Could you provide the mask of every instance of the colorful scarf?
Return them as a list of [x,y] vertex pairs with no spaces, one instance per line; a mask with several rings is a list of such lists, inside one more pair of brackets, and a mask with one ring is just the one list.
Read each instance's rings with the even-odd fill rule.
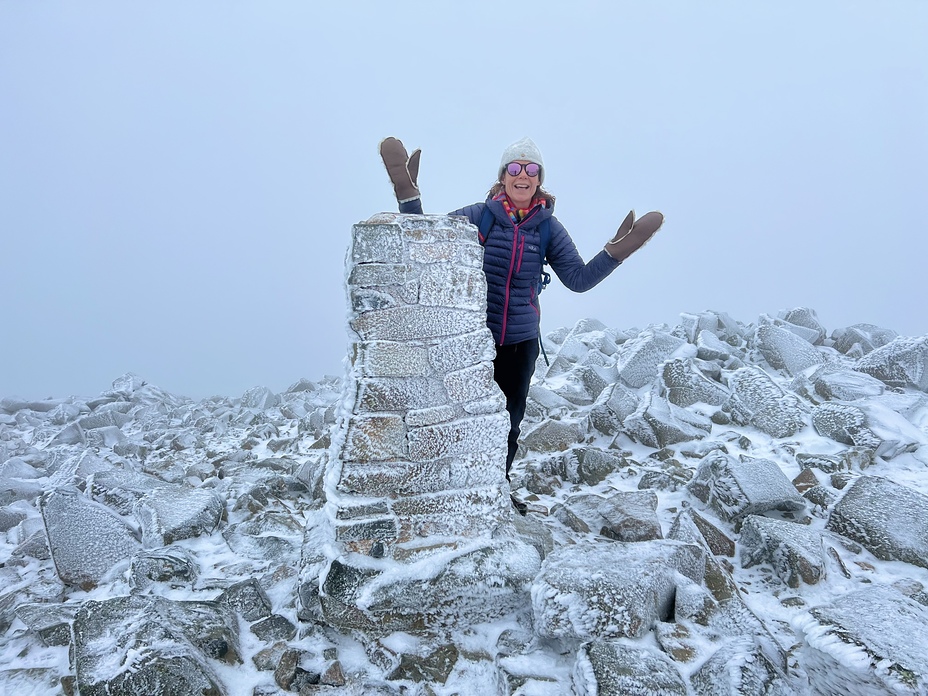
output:
[[540,196],[533,199],[529,207],[524,209],[515,209],[504,190],[492,199],[501,202],[505,210],[514,224],[517,224],[525,218],[531,210],[538,206],[545,207],[546,203],[545,199]]

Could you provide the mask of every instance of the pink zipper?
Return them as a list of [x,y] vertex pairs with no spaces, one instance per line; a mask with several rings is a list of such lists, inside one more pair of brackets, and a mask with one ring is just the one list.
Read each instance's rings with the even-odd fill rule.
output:
[[[505,297],[502,321],[500,344],[504,344],[508,319],[508,312],[510,295],[511,280],[514,268],[517,273],[521,268],[522,253],[524,250],[524,235],[519,241],[520,223],[514,223],[514,228],[512,252],[509,269],[506,282]],[[522,225],[533,217],[537,211],[536,207],[521,223]],[[519,253],[518,260],[518,267],[516,267],[516,257],[517,249]]]
[[510,296],[510,286],[515,262],[517,247],[517,242],[519,231],[519,225],[514,222],[514,230],[511,259],[506,281],[505,296],[502,321],[500,344],[504,344],[508,318],[508,311]]

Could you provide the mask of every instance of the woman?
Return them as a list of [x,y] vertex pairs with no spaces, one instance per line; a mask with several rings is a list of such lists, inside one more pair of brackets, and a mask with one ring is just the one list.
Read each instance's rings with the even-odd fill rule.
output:
[[[495,340],[494,377],[506,397],[511,424],[506,465],[507,481],[515,455],[529,387],[539,352],[539,310],[537,294],[542,273],[542,256],[565,286],[576,292],[586,292],[608,276],[621,262],[646,243],[662,224],[663,216],[655,211],[635,221],[633,210],[627,215],[617,233],[590,262],[584,262],[566,229],[553,215],[555,197],[542,188],[545,169],[540,151],[531,139],[523,138],[503,151],[497,178],[485,201],[449,213],[463,216],[480,229],[486,208],[492,213],[491,224],[479,241],[485,246],[484,269],[487,280],[487,322]],[[395,190],[401,213],[419,214],[423,213],[417,183],[420,149],[409,156],[403,144],[395,138],[386,138],[380,145],[381,155]],[[546,249],[541,248],[543,235],[547,242]]]

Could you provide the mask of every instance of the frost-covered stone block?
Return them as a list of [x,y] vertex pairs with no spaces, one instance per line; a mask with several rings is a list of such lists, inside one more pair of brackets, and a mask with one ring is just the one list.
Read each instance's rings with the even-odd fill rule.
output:
[[[458,410],[448,404],[431,408],[408,411],[406,415],[406,423],[409,428],[424,426],[433,425],[447,422],[452,420],[459,416]],[[491,413],[499,409],[492,409]]]
[[40,640],[45,646],[69,646],[72,641],[72,633],[71,626],[80,604],[76,603],[23,603],[16,607],[15,614]]
[[503,412],[491,415],[463,418],[454,422],[408,429],[408,460],[415,462],[452,456],[465,457],[484,449],[487,443],[505,442],[509,429],[508,417]]
[[689,342],[693,343],[700,332],[705,331],[713,334],[721,340],[732,346],[739,345],[743,340],[746,331],[743,326],[724,312],[707,311],[699,313],[681,313],[681,323]]
[[430,374],[431,370],[428,359],[428,349],[424,346],[402,342],[386,341],[374,341],[358,344],[356,356],[354,362],[361,374],[367,377],[405,377],[426,376]]
[[482,269],[483,259],[483,249],[475,239],[473,244],[466,244],[461,241],[450,242],[446,241],[436,241],[428,243],[411,242],[408,246],[409,257],[412,262],[424,264],[451,263],[459,267]]
[[445,491],[398,499],[390,505],[400,521],[399,544],[417,538],[454,536],[475,538],[492,531],[508,518],[511,504],[508,499],[508,491],[502,491],[499,482],[494,486],[457,491]]
[[399,302],[391,293],[367,289],[351,289],[349,293],[351,310],[357,313],[368,311],[378,310],[398,306]]
[[198,567],[195,559],[190,552],[179,546],[173,546],[139,552],[132,558],[129,575],[129,585],[134,589],[144,590],[150,588],[156,583],[163,583],[173,588],[192,588],[198,576]]
[[804,412],[797,397],[784,391],[768,376],[761,370],[755,367],[745,367],[736,370],[728,375],[727,383],[732,392],[731,407],[740,420],[753,425],[769,435],[779,438],[791,436],[804,426]]
[[352,566],[339,560],[334,560],[322,586],[321,600],[326,621],[332,626],[384,631],[429,631],[452,625],[465,625],[495,620],[524,607],[528,597],[528,587],[540,567],[540,557],[533,546],[512,538],[488,540],[484,538],[456,550],[447,551],[406,566],[392,566],[390,572]]
[[303,536],[301,521],[288,514],[269,512],[256,515],[241,523],[231,524],[223,530],[222,535],[231,548],[235,553],[246,557],[264,561],[278,560],[282,557],[287,557],[299,552]]
[[142,526],[142,540],[145,547],[152,548],[168,545],[180,540],[210,533],[218,527],[224,510],[224,502],[215,492],[204,488],[194,489],[177,486],[163,486],[146,495],[136,503],[135,514]]
[[26,513],[20,510],[15,510],[8,507],[4,508],[0,508],[0,533],[5,533],[27,518]]
[[750,514],[762,514],[770,510],[792,511],[804,509],[805,502],[790,481],[774,462],[764,459],[750,459],[740,461],[716,449],[704,456],[700,463],[695,476],[688,486],[689,491],[698,499],[710,506],[721,518],[730,521],[739,520]]
[[135,503],[144,496],[165,485],[163,481],[153,476],[131,470],[115,469],[107,469],[93,473],[90,487],[94,497],[101,499],[107,506],[120,513],[128,515],[132,513]]
[[349,274],[348,281],[349,285],[361,288],[397,285],[403,285],[408,282],[411,268],[407,265],[399,263],[391,264],[373,263],[354,266]]
[[611,474],[626,465],[626,461],[622,456],[594,447],[580,448],[577,452],[578,463],[576,469],[578,481],[593,486],[598,484]]
[[702,360],[713,361],[725,361],[733,355],[734,351],[733,346],[723,341],[715,334],[709,331],[704,330],[700,330],[697,335],[695,340],[695,344],[697,348],[697,357]]
[[445,458],[420,462],[411,465],[407,462],[359,463],[344,462],[337,490],[345,493],[366,495],[376,497],[393,497],[399,495],[416,495],[422,493],[444,490],[450,487],[452,458]]
[[887,344],[874,350],[857,361],[854,369],[868,374],[892,386],[910,386],[928,392],[928,335],[916,338],[910,337],[898,337]]
[[850,404],[836,403],[826,403],[812,408],[812,423],[816,431],[821,435],[832,439],[843,444],[878,450],[882,442],[868,426],[865,413],[858,407]]
[[636,440],[650,447],[661,448],[685,441],[702,439],[711,432],[712,422],[706,417],[675,405],[654,392],[650,392],[639,402],[638,409],[624,419],[623,426],[625,431]]
[[437,378],[410,377],[408,378],[382,378],[358,380],[356,387],[357,394],[355,402],[356,413],[369,413],[416,410],[441,406],[447,404],[447,396],[442,380]]
[[[802,470],[815,469],[830,474],[843,471],[860,470],[866,469],[874,463],[872,450],[865,448],[851,447],[843,452],[832,455],[824,454],[796,453],[796,460]],[[810,482],[813,486],[817,484],[817,479],[813,476]]]
[[814,345],[821,345],[827,334],[826,330],[819,320],[815,311],[811,308],[800,307],[778,312],[778,318],[786,322],[794,327],[805,329],[808,333],[804,334],[807,340]]
[[729,641],[713,654],[690,678],[690,683],[697,694],[733,694],[757,696],[794,696],[796,692],[790,684],[781,669],[768,659],[751,637],[744,636]]
[[642,387],[653,382],[659,376],[659,366],[685,343],[682,339],[660,331],[646,330],[633,339],[624,343],[619,349],[616,360],[616,366],[619,372],[619,377],[623,384],[634,389]]
[[701,581],[705,567],[705,554],[699,546],[662,540],[632,543],[616,542],[567,546],[558,549],[547,556],[532,587],[532,603],[536,632],[542,636],[558,638],[605,639],[620,637],[641,637],[656,622],[667,618],[672,610],[673,597],[681,575],[695,582]]
[[662,378],[663,392],[669,402],[680,407],[685,407],[698,403],[703,403],[715,406],[721,406],[728,402],[730,395],[729,390],[719,383],[709,378],[695,366],[692,359],[671,359],[664,364],[662,371]]
[[42,493],[44,487],[42,482],[34,480],[0,476],[0,505],[7,505],[19,500],[33,500]]
[[833,400],[852,401],[881,395],[886,391],[886,387],[883,382],[867,374],[847,369],[842,369],[831,367],[823,367],[815,372],[810,378],[810,382],[814,385],[815,393],[826,399]]
[[265,591],[255,579],[251,578],[234,584],[224,590],[217,601],[227,606],[233,611],[247,621],[252,622],[271,615],[271,603]]
[[489,397],[479,399],[462,404],[463,411],[470,415],[484,415],[501,412],[505,409],[506,401],[502,391],[498,390],[491,390]]
[[475,331],[486,326],[486,317],[485,312],[470,310],[428,306],[411,305],[367,312],[353,319],[348,323],[362,340],[377,340],[410,341],[446,337]]
[[492,362],[495,357],[493,338],[488,328],[484,326],[476,331],[444,339],[429,348],[429,361],[433,368],[442,374],[482,362]]
[[814,408],[812,414],[813,425],[820,434],[841,443],[868,450],[885,459],[891,459],[905,452],[913,452],[923,445],[928,444],[928,437],[904,415],[898,412],[884,397],[859,401],[852,404],[832,402],[822,404]]
[[786,370],[789,374],[794,376],[815,365],[821,365],[824,361],[824,357],[809,341],[788,330],[772,324],[763,324],[756,329],[757,347],[769,364],[775,368]]
[[793,620],[793,627],[803,640],[798,653],[799,661],[808,676],[810,687],[814,693],[868,696],[875,694],[928,694],[928,654],[925,650],[923,637],[928,633],[928,609],[888,586],[874,585],[847,594],[826,605],[813,608]]
[[775,574],[790,587],[798,588],[801,582],[808,584],[816,584],[824,578],[826,560],[820,532],[800,524],[753,515],[745,517],[741,530],[741,565],[746,568],[765,562],[772,566]]
[[542,561],[555,547],[553,534],[547,526],[539,521],[535,515],[512,515],[512,525],[516,536],[523,541],[533,546],[538,552]]
[[280,405],[280,397],[272,391],[266,387],[261,386],[257,386],[247,390],[242,397],[242,407],[263,411]]
[[735,556],[735,543],[731,538],[699,514],[691,507],[682,509],[675,519],[668,534],[668,538],[704,545],[714,555],[731,557]]
[[399,263],[403,261],[404,243],[404,236],[401,227],[396,224],[373,224],[359,223],[353,227],[351,255],[354,262],[358,264],[373,263]]
[[233,664],[240,663],[237,624],[230,611],[216,602],[174,602],[157,596],[133,595],[100,601],[86,600],[76,615],[74,623],[74,662],[79,690],[82,696],[107,696],[113,694],[224,694],[229,688],[218,678],[218,672],[211,659]]
[[49,443],[50,447],[61,445],[71,445],[84,444],[86,441],[86,436],[79,423],[74,422],[61,429]]
[[556,415],[561,416],[575,411],[575,405],[560,395],[555,393],[542,384],[535,384],[530,385],[527,401],[527,407],[526,411],[530,419],[536,410],[538,415],[545,415],[543,416]]
[[574,406],[590,406],[608,384],[595,370],[588,366],[577,366],[564,375],[561,383],[552,389],[553,393],[561,397]]
[[586,430],[577,421],[556,420],[545,420],[527,433],[523,433],[522,440],[526,448],[532,451],[542,453],[547,452],[566,451],[574,445],[583,441]]
[[78,420],[78,422],[85,431],[108,427],[115,427],[119,428],[133,420],[131,416],[116,411],[110,410],[92,414]]
[[634,542],[661,539],[663,535],[657,515],[657,495],[652,491],[619,491],[607,496],[595,494],[582,494],[570,496],[564,503],[571,512],[584,521],[590,530],[610,539],[626,542]]
[[453,307],[470,310],[485,310],[487,293],[486,276],[481,268],[464,268],[450,264],[436,264],[423,269],[420,278],[419,303],[425,306]]
[[835,349],[841,353],[854,358],[859,358],[869,353],[875,349],[883,346],[899,336],[895,331],[870,324],[861,323],[833,331],[831,337]]
[[48,492],[41,500],[41,511],[48,538],[50,552],[59,576],[64,583],[87,589],[95,587],[116,564],[129,560],[140,548],[140,544],[131,528],[124,520],[104,506],[96,502],[72,488],[61,488]]
[[693,583],[679,586],[675,595],[674,616],[678,621],[685,620],[704,626],[708,626],[712,617],[718,609],[718,603],[707,588]]
[[[553,376],[569,370],[574,365],[580,361],[590,351],[590,347],[583,339],[583,335],[578,335],[575,331],[571,331],[560,346],[557,352],[556,358],[560,360],[561,365],[561,369],[554,372],[548,370],[548,376]],[[555,364],[552,361],[552,369]]]
[[118,427],[114,426],[104,426],[92,430],[86,431],[86,440],[88,445],[92,447],[103,448],[108,448],[116,450],[125,445],[129,441]]
[[406,451],[406,426],[401,416],[383,414],[381,415],[360,415],[352,416],[348,424],[346,439],[341,456],[347,461],[371,461],[386,460],[405,457]]
[[[392,544],[396,542],[400,534],[397,518],[393,515],[385,515],[346,520],[339,520],[334,523],[335,538],[336,542],[352,542],[352,547],[356,550],[364,549],[368,553],[375,543]],[[356,542],[365,542],[360,545]]]
[[590,422],[598,430],[608,435],[613,435],[619,432],[625,419],[637,410],[639,402],[637,395],[633,392],[619,384],[607,386],[601,394],[590,410]]
[[899,560],[928,569],[928,497],[913,489],[881,477],[862,476],[853,483],[830,513],[826,528],[859,543],[879,558],[886,560]]
[[457,403],[488,398],[493,393],[499,390],[494,379],[494,368],[492,362],[484,362],[479,364],[466,367],[462,369],[449,372],[444,376],[444,385],[450,402]]
[[573,692],[579,696],[625,696],[631,694],[673,696],[687,696],[690,692],[685,680],[672,660],[662,653],[611,642],[592,641],[582,646],[578,653],[572,676]]
[[[617,381],[618,375],[613,366],[603,365],[599,363],[608,361],[601,353],[591,351],[587,357],[588,362],[577,367],[575,371],[576,376],[593,401],[611,384]],[[595,355],[596,359],[591,358]]]

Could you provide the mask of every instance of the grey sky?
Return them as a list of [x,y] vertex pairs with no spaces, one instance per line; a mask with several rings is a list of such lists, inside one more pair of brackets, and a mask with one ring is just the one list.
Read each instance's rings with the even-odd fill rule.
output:
[[379,139],[392,134],[423,150],[420,182],[426,211],[441,213],[484,198],[506,144],[529,134],[545,154],[547,187],[558,197],[556,212],[587,259],[599,250],[629,209],[662,209],[668,222],[653,241],[589,294],[573,295],[555,281],[542,298],[544,331],[591,316],[617,328],[677,322],[680,311],[722,310],[745,322],[795,306],[813,307],[828,330],[862,321],[912,335],[928,333],[924,280],[928,246],[928,2],[706,2],[353,2],[0,2],[0,396],[94,395],[130,370],[170,391],[194,397],[239,394],[257,384],[281,391],[299,378],[341,373],[346,344],[343,262],[352,224],[396,205],[376,150]]

